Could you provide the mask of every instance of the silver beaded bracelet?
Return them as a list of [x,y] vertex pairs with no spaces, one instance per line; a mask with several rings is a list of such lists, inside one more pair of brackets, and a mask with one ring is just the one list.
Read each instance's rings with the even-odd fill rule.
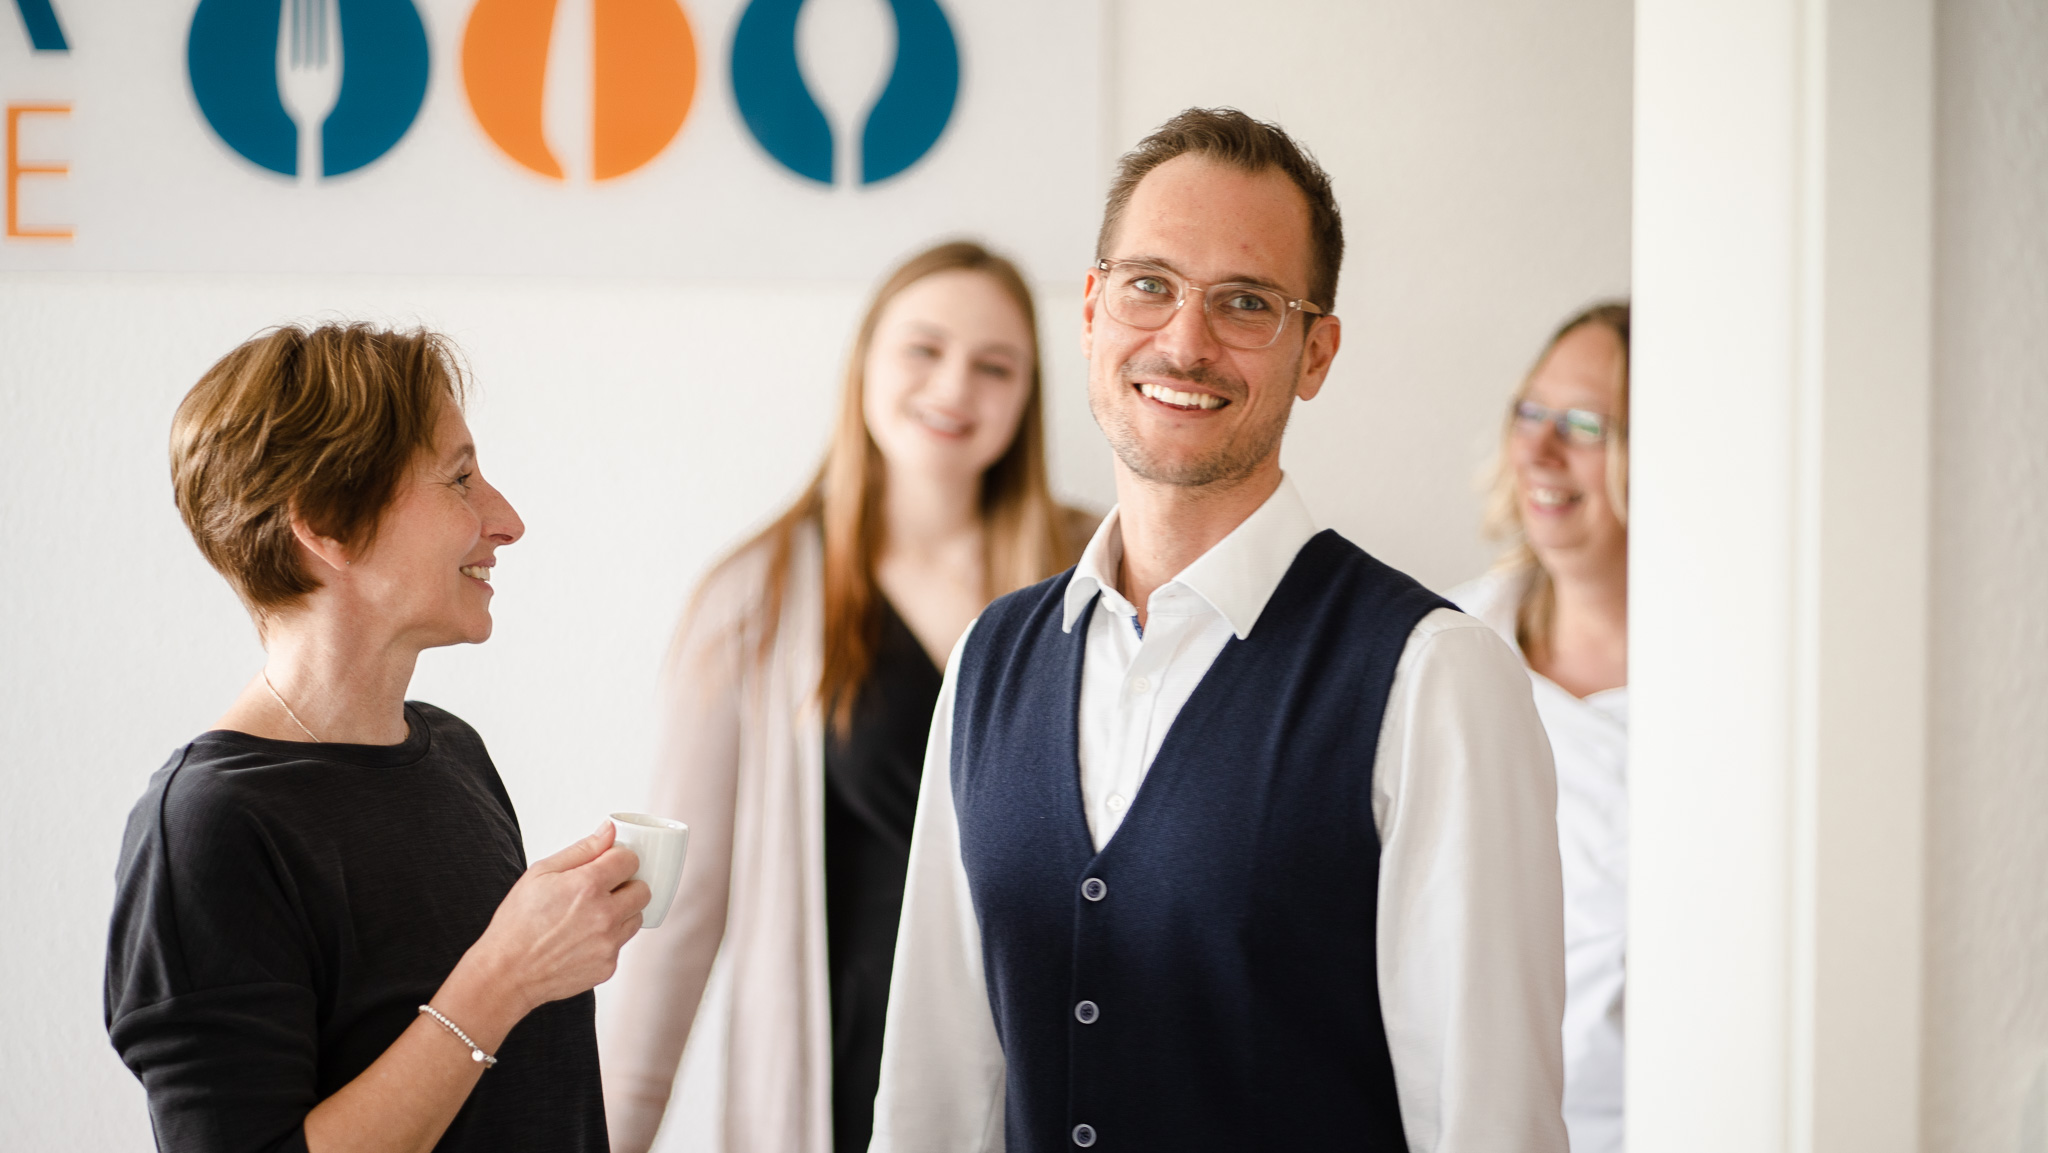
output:
[[484,1052],[465,1032],[450,1019],[428,1004],[421,1004],[416,1011],[429,1015],[447,1030],[463,1042],[471,1051],[471,1059],[484,1065],[487,1069],[497,1064],[497,1058]]

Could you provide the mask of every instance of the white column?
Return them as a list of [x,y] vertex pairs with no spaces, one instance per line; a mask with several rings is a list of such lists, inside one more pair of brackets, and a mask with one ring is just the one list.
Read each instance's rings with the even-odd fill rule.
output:
[[1904,1151],[1918,1148],[1928,537],[1933,46],[1931,0],[1643,0],[1637,10],[1631,618],[1633,847],[1629,1011],[1629,1126],[1631,1151]]

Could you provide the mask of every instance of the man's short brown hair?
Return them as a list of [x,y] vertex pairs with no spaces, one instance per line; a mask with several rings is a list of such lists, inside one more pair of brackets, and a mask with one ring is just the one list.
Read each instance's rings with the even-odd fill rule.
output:
[[176,505],[202,553],[257,615],[294,605],[321,585],[300,563],[292,525],[295,515],[318,533],[354,549],[367,545],[418,453],[431,446],[443,403],[461,404],[466,387],[452,347],[442,336],[423,330],[396,333],[361,323],[279,327],[245,342],[212,366],[184,398],[173,420],[170,458]]
[[1301,190],[1308,206],[1311,250],[1309,301],[1333,312],[1344,246],[1340,214],[1329,176],[1312,156],[1279,126],[1253,118],[1234,108],[1189,108],[1168,121],[1121,158],[1108,197],[1097,246],[1097,258],[1107,258],[1127,204],[1142,178],[1164,162],[1192,152],[1252,173],[1278,168]]

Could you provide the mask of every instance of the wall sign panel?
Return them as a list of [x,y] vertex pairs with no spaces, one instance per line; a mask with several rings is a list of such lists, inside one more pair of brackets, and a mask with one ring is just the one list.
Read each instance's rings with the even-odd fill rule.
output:
[[[640,276],[702,280],[866,279],[903,252],[941,234],[977,234],[1018,255],[1034,276],[1064,281],[1086,261],[1101,191],[1097,2],[1042,0],[1024,6],[983,0],[217,0],[133,7],[64,0],[0,0],[21,18],[0,21],[0,96],[7,114],[7,235],[0,242],[0,270],[451,273]],[[873,86],[835,82],[869,73]]]

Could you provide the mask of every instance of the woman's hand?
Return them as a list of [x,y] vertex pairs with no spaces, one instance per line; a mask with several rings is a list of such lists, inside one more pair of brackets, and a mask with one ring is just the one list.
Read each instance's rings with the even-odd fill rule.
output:
[[532,865],[501,902],[484,934],[465,956],[456,973],[472,964],[492,977],[501,995],[511,998],[520,1018],[539,1005],[581,993],[612,977],[620,947],[638,931],[651,892],[644,882],[628,880],[639,864],[633,851],[613,845],[615,830],[608,820],[595,833]]
[[[512,1028],[537,1006],[586,991],[613,975],[620,947],[637,932],[650,894],[647,884],[628,880],[639,864],[633,852],[613,845],[614,829],[608,821],[596,833],[531,866],[501,902],[484,934],[467,952],[431,1000],[435,1008],[466,1030],[478,1047],[493,1054]],[[485,1069],[460,1041],[422,1013],[368,1069],[308,1113],[303,1130],[311,1153],[425,1153],[438,1141]]]

